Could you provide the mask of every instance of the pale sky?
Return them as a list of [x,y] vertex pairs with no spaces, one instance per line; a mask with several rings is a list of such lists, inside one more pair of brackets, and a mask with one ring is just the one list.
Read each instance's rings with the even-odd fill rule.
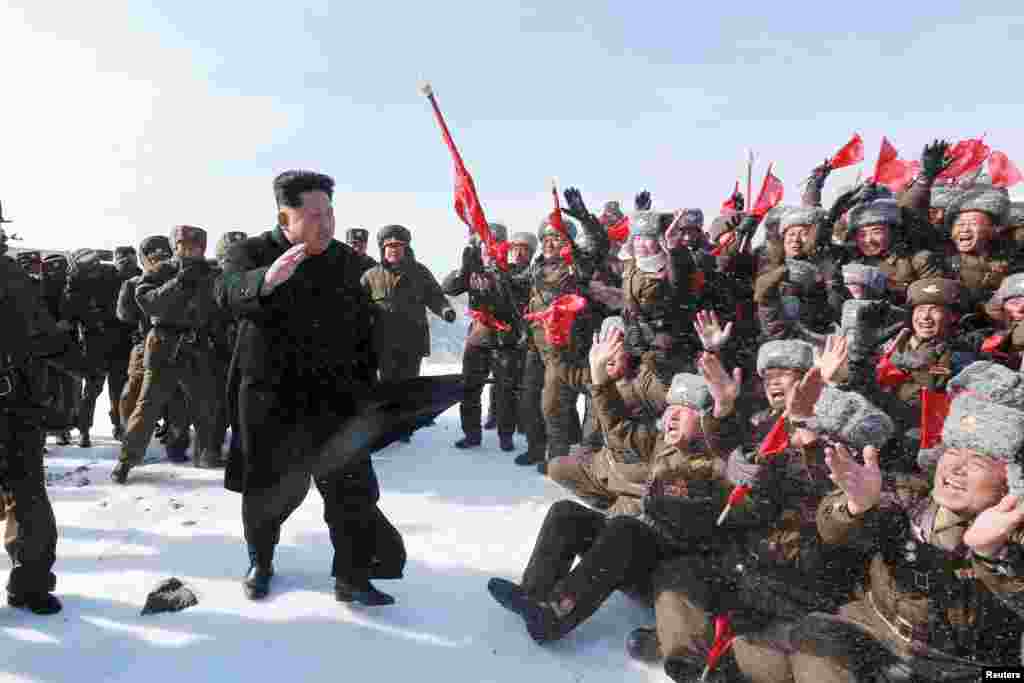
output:
[[[318,169],[336,178],[338,229],[402,223],[412,229],[414,249],[439,276],[456,265],[465,231],[452,210],[452,164],[418,83],[430,80],[479,191],[487,216],[516,230],[533,230],[550,207],[549,179],[580,187],[595,213],[605,199],[619,199],[627,209],[636,191],[649,188],[658,207],[700,206],[712,217],[741,172],[745,147],[758,153],[755,186],[771,160],[792,202],[807,171],[859,131],[866,141],[865,174],[870,174],[883,134],[908,158],[917,158],[926,140],[980,135],[1024,168],[1023,106],[1017,82],[1024,35],[1024,6],[1019,1],[902,3],[866,1],[851,3],[486,2],[222,2],[179,0],[67,2],[7,0],[0,8],[0,113],[0,200],[27,247],[115,247],[185,222],[206,227],[213,242],[224,230],[266,231],[276,218],[270,182],[276,173],[294,167]],[[856,167],[831,178],[825,196],[856,175]]]

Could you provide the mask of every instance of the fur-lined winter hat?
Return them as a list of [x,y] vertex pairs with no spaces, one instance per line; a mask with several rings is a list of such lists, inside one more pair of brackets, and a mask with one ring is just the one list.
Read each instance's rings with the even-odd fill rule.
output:
[[1011,229],[1021,228],[1024,227],[1024,202],[1011,202],[1009,208],[1006,226]]
[[[222,261],[226,256],[229,249],[233,244],[244,240],[248,237],[246,233],[241,231],[230,231],[223,234],[219,239],[215,248],[215,257],[218,262]],[[349,229],[350,232],[356,229]],[[366,241],[364,237],[363,241]]]
[[1009,218],[1010,204],[1008,192],[1005,188],[975,185],[957,195],[946,209],[944,220],[947,226],[951,228],[958,214],[969,211],[979,211],[988,215],[992,220],[994,226],[1004,226]]
[[767,369],[791,369],[803,371],[809,370],[814,364],[814,351],[812,346],[806,342],[791,339],[787,340],[774,340],[762,344],[758,351],[757,362],[757,369],[758,375],[763,376]]
[[603,227],[609,227],[614,225],[623,220],[625,216],[621,208],[620,202],[612,200],[605,202],[601,215],[599,217],[599,221]]
[[710,411],[714,405],[714,401],[703,377],[688,373],[678,373],[672,379],[665,401],[670,405],[681,405],[691,408],[702,415]]
[[763,222],[766,239],[781,239],[780,226],[781,220],[786,213],[795,207],[780,205],[769,210],[765,215]]
[[790,258],[786,260],[787,276],[787,282],[797,285],[805,292],[810,292],[816,285],[819,272],[818,268],[812,263],[808,261]]
[[205,248],[207,241],[207,234],[205,230],[199,227],[188,225],[177,225],[172,229],[170,237],[172,243],[176,244],[180,242],[197,245],[201,245]]
[[512,233],[509,241],[511,244],[526,244],[531,255],[536,252],[538,244],[538,240],[536,236],[531,233],[523,231]]
[[[538,241],[542,242],[546,234],[553,234],[560,235],[559,231],[551,225],[550,216],[546,216],[541,222],[538,228],[537,235]],[[570,218],[562,215],[562,223],[565,230],[571,240],[576,240],[577,226]]]
[[678,223],[679,227],[685,230],[697,229],[702,231],[704,223],[704,216],[703,211],[699,208],[686,208],[681,210],[682,212]]
[[1024,411],[1024,375],[1003,365],[989,361],[976,361],[967,366],[948,383],[947,390],[950,395],[967,393],[983,400],[1019,410]]
[[817,226],[824,215],[823,211],[816,207],[792,207],[781,216],[779,223],[779,232],[780,236],[784,236],[786,231],[790,228],[798,226]]
[[1021,466],[1021,453],[1024,448],[1024,411],[998,404],[967,393],[962,393],[954,398],[943,427],[942,444],[945,448],[971,450],[1007,463],[1007,478],[1011,495],[1024,496],[1024,470]]
[[411,233],[408,228],[401,225],[393,224],[384,227],[377,231],[377,236],[378,246],[382,249],[386,243],[401,243],[407,245],[411,243]]
[[656,239],[660,237],[664,231],[665,227],[662,214],[655,211],[642,211],[634,213],[630,221],[630,238],[637,237]]
[[959,282],[952,280],[940,278],[930,278],[915,281],[907,289],[907,301],[910,308],[927,304],[951,307],[955,305],[959,299],[960,289]]
[[830,386],[825,386],[814,408],[814,431],[820,434],[832,436],[859,454],[867,445],[882,448],[895,432],[895,426],[891,418],[856,392],[841,391]]
[[930,208],[946,210],[950,204],[961,191],[956,186],[947,184],[934,184],[931,189],[930,198]]
[[883,198],[859,204],[850,209],[847,219],[849,230],[854,232],[864,226],[883,224],[892,227],[897,227],[901,225],[901,211],[895,199]]
[[1024,297],[1024,273],[1016,273],[1005,278],[1001,283],[999,287],[990,300],[990,303],[996,306],[1001,307],[1007,300],[1019,297]]
[[611,316],[604,319],[602,322],[600,330],[600,336],[603,337],[611,331],[616,329],[625,335],[625,324],[623,318],[619,316]]
[[367,243],[369,238],[369,233],[368,229],[355,227],[346,230],[345,235],[345,241],[348,243],[355,242],[360,242]]
[[845,285],[860,285],[874,294],[881,295],[887,290],[888,278],[886,273],[877,267],[855,263],[843,265],[842,272]]

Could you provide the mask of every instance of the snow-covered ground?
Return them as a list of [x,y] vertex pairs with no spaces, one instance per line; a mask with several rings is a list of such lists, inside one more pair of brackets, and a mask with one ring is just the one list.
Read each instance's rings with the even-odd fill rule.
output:
[[[275,559],[276,574],[268,601],[246,601],[239,583],[248,563],[240,530],[240,496],[222,489],[222,473],[162,462],[163,450],[156,443],[146,457],[154,462],[132,472],[128,487],[115,486],[108,477],[119,452],[109,433],[105,395],[98,406],[93,448],[57,447],[51,440],[45,462],[60,533],[56,570],[63,613],[46,618],[0,605],[0,681],[124,681],[152,683],[192,681],[337,681],[554,682],[668,681],[660,670],[629,661],[622,644],[627,631],[652,619],[651,612],[617,593],[594,617],[561,642],[540,648],[529,639],[519,618],[494,604],[484,586],[491,575],[518,580],[548,505],[565,496],[560,488],[498,449],[495,432],[485,432],[485,448],[463,453],[451,447],[460,434],[457,407],[443,415],[434,427],[418,431],[409,445],[394,444],[374,457],[382,488],[382,508],[403,534],[409,557],[404,580],[378,583],[399,600],[393,607],[348,607],[334,601],[330,571],[332,551],[316,489],[285,525]],[[163,579],[175,575],[196,589],[201,604],[179,613],[139,616],[147,593]],[[0,562],[0,581],[10,564],[5,555]],[[453,367],[433,366],[435,372],[459,371]]]

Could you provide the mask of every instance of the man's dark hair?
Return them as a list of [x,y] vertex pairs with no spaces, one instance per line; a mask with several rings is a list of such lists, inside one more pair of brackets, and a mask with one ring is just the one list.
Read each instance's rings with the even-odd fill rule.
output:
[[330,176],[310,171],[292,170],[281,173],[274,179],[274,189],[275,197],[278,207],[300,208],[302,204],[301,196],[303,192],[318,191],[326,193],[329,198],[333,198],[334,181]]

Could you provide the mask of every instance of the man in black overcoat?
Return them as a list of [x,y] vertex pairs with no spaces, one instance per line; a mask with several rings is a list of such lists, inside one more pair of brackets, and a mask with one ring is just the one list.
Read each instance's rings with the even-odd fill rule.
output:
[[360,400],[373,396],[378,366],[371,345],[373,314],[368,295],[360,286],[361,260],[352,248],[334,239],[335,223],[332,202],[334,181],[328,176],[307,171],[288,171],[275,178],[274,189],[279,213],[277,228],[231,245],[223,261],[224,272],[215,289],[219,304],[239,320],[238,338],[228,380],[228,400],[242,439],[229,455],[225,487],[243,493],[242,516],[250,563],[243,587],[251,600],[267,596],[273,571],[272,559],[282,523],[304,500],[312,478],[324,501],[325,517],[334,549],[333,572],[337,600],[372,605],[390,604],[395,600],[370,584],[370,578],[399,578],[406,558],[400,535],[377,508],[379,489],[367,446],[357,458],[345,457],[343,467],[323,468],[321,453],[336,445],[338,427],[357,413]]

